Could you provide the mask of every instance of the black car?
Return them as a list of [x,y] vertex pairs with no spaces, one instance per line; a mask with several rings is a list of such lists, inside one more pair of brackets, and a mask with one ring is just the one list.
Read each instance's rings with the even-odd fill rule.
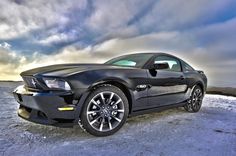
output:
[[126,121],[127,117],[130,116],[170,108],[183,106],[187,112],[199,112],[206,89],[207,83],[207,78],[203,72],[195,70],[188,64],[182,60],[174,56],[163,53],[138,53],[118,57],[110,60],[103,64],[67,64],[47,66],[26,71],[21,73],[25,86],[19,86],[13,93],[15,98],[20,105],[18,111],[18,115],[27,120],[37,123],[65,127],[72,126],[78,124],[85,130],[91,134],[97,136],[105,136],[110,135],[119,130]]

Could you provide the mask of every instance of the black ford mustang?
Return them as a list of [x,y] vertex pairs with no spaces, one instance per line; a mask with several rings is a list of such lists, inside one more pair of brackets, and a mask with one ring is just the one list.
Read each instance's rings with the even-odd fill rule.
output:
[[56,65],[38,68],[22,72],[21,75],[25,83],[25,86],[19,86],[13,93],[15,98],[20,105],[18,112],[19,116],[27,120],[38,123],[59,126],[70,126],[78,124],[89,133],[98,136],[105,136],[113,134],[120,129],[125,122],[128,116],[153,111],[182,106],[189,112],[198,112],[201,106],[203,97],[205,93],[207,84],[207,78],[203,72],[195,70],[184,61],[172,55],[161,53],[138,53],[118,57],[110,60],[103,64],[68,64]]

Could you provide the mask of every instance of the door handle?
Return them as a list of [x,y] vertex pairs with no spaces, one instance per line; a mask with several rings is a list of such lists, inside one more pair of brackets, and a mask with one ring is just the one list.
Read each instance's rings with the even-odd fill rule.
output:
[[185,78],[182,74],[180,77],[181,80],[184,80]]
[[139,91],[146,90],[144,89],[149,89],[153,86],[149,84],[143,84],[141,85],[136,86],[136,90]]
[[147,86],[148,90],[149,89],[153,86],[149,84]]

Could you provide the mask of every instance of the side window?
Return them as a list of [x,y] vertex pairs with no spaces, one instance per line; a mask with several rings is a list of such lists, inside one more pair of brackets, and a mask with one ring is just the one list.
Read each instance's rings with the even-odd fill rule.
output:
[[154,63],[168,63],[169,67],[169,69],[165,69],[165,70],[177,72],[181,72],[181,66],[179,60],[176,59],[172,57],[166,56],[159,56],[155,58]]
[[187,62],[182,61],[183,72],[184,70],[185,72],[188,71],[194,71],[194,70],[191,66],[186,63]]

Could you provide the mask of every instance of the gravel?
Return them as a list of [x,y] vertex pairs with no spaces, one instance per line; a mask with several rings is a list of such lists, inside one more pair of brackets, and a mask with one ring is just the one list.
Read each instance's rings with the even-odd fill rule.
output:
[[197,113],[187,113],[181,108],[177,108],[157,113],[148,114],[129,118],[127,122],[120,131],[111,136],[101,138],[92,136],[82,131],[78,125],[73,128],[59,128],[31,123],[22,119],[17,116],[16,112],[18,105],[13,98],[11,91],[20,83],[8,82],[0,82],[0,155],[5,155],[9,156],[18,155],[40,155],[63,155],[123,155],[133,155],[137,156],[148,155],[159,155],[163,156],[170,155],[196,155],[207,156],[211,155],[218,156],[236,155],[236,98],[218,95],[206,95],[204,99],[202,109]]

